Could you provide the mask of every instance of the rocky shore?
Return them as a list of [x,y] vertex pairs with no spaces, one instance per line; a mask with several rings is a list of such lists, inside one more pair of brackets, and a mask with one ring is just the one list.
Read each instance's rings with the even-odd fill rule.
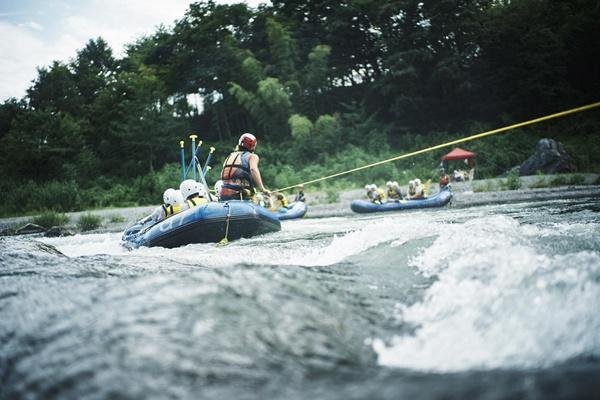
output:
[[[452,185],[454,196],[449,208],[460,208],[493,204],[527,202],[561,199],[570,199],[600,197],[600,185],[588,184],[597,182],[598,174],[586,174],[584,185],[572,185],[538,188],[530,187],[539,181],[539,177],[521,177],[522,188],[515,190],[504,190],[480,191],[482,187],[493,187],[499,183],[500,179],[478,180],[471,182],[459,182]],[[68,213],[69,222],[65,228],[71,232],[78,233],[77,222],[82,215],[91,213],[103,219],[101,227],[87,232],[117,232],[122,231],[134,222],[147,215],[153,210],[155,206],[101,209],[89,211]],[[358,189],[340,192],[337,202],[327,202],[327,193],[307,191],[307,203],[310,208],[305,218],[318,218],[353,215],[350,209],[351,200],[365,197],[364,189]],[[31,221],[31,216],[0,219],[0,232],[7,234],[14,234],[15,230]],[[439,189],[435,183],[430,189],[430,193],[434,193]]]

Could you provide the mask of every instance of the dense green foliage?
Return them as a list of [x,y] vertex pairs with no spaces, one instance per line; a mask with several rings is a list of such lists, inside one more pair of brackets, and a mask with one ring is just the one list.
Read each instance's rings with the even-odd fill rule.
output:
[[[157,203],[164,188],[178,185],[178,142],[192,132],[217,148],[214,160],[217,165],[244,130],[257,134],[264,180],[270,188],[291,185],[486,130],[595,101],[600,91],[600,71],[593,59],[600,46],[600,8],[596,0],[539,0],[517,1],[485,0],[444,0],[425,2],[414,0],[272,0],[271,5],[252,9],[243,4],[217,5],[210,1],[195,2],[171,29],[162,28],[130,45],[123,58],[115,58],[103,38],[89,41],[70,62],[57,61],[41,69],[23,100],[9,99],[0,105],[0,169],[2,173],[0,215],[48,208],[63,211],[94,207]],[[525,160],[541,136],[561,140],[583,170],[598,171],[600,146],[598,110],[464,145],[477,153],[477,177],[496,176]],[[442,150],[348,175],[323,185],[355,185],[392,178],[401,181],[416,176],[426,179],[435,176],[440,156],[449,149]],[[209,173],[209,183],[219,178],[217,168]]]

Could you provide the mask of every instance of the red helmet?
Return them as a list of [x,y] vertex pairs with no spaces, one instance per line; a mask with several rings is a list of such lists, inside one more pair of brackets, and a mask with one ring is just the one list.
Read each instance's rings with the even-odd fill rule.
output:
[[256,138],[253,134],[249,133],[245,133],[243,134],[242,134],[239,140],[238,145],[247,149],[252,152],[255,148],[257,143],[257,139]]

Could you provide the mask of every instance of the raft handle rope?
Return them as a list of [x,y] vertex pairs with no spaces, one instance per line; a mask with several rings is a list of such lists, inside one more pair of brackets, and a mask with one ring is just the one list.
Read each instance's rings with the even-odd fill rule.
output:
[[430,147],[401,155],[345,171],[318,178],[294,185],[275,190],[279,192],[322,181],[362,170],[394,161],[410,157],[428,152],[457,144],[482,138],[540,122],[545,121],[588,110],[595,108],[600,107],[600,102],[597,102],[537,118],[507,126],[484,132]]
[[231,214],[231,208],[229,202],[225,202],[224,207],[227,207],[228,211],[226,219],[226,226],[225,235],[223,239],[217,244],[219,245],[226,245],[229,243],[228,239],[228,235],[229,225]]

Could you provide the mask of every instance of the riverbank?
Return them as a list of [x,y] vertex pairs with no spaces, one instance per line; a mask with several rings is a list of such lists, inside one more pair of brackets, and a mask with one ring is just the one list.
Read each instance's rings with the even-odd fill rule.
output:
[[[452,202],[447,206],[449,209],[485,205],[539,201],[561,199],[570,199],[600,197],[600,185],[590,183],[598,182],[598,174],[585,174],[583,183],[589,183],[580,185],[568,185],[552,187],[534,187],[540,184],[540,176],[520,177],[521,188],[516,190],[499,190],[481,191],[482,189],[502,187],[503,178],[478,180],[470,182],[459,182],[451,184],[454,195]],[[66,225],[66,229],[74,233],[87,233],[120,232],[136,221],[151,213],[155,206],[142,206],[140,207],[114,208],[101,209],[67,213],[69,221]],[[350,202],[355,199],[364,198],[364,189],[354,189],[339,192],[337,200],[330,202],[331,195],[321,191],[313,192],[307,191],[307,202],[309,210],[305,218],[318,218],[353,215],[350,209]],[[20,227],[32,221],[32,215],[0,219],[0,231],[4,234],[10,234]],[[81,232],[77,227],[77,223],[81,217],[88,214],[98,216],[102,221],[100,227],[86,232]],[[431,193],[436,193],[439,189],[438,184],[432,184],[430,188]],[[404,186],[403,192],[407,191]]]

